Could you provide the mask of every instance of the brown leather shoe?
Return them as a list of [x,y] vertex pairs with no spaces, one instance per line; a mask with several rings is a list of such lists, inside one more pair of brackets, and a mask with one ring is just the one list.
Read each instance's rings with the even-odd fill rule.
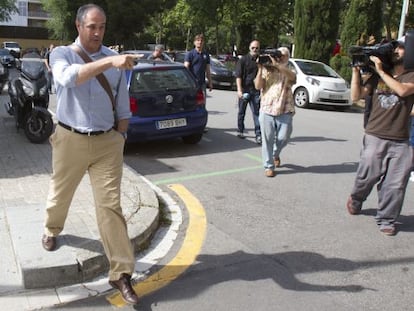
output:
[[280,167],[281,163],[280,157],[276,157],[278,158],[274,158],[274,163],[275,167]]
[[351,196],[349,196],[349,197],[346,204],[347,209],[349,213],[349,214],[354,215],[358,215],[360,212],[360,210],[354,207],[353,204],[353,200]]
[[131,285],[131,276],[127,274],[122,274],[120,279],[117,281],[109,281],[109,284],[114,288],[119,290],[122,296],[122,297],[127,303],[132,304],[138,304],[139,300],[139,299]]
[[265,176],[268,177],[274,177],[275,175],[275,171],[272,169],[266,169],[265,172]]
[[57,240],[56,237],[48,236],[44,234],[42,238],[42,244],[43,248],[47,251],[54,251],[56,248],[57,243],[56,240]]

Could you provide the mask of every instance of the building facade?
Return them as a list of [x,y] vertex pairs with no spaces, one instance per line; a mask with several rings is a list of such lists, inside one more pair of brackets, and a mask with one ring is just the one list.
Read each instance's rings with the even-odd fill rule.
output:
[[9,21],[0,22],[0,42],[7,41],[16,41],[21,45],[22,49],[35,47],[39,49],[42,49],[48,46],[52,43],[58,46],[59,42],[49,39],[49,34],[46,25],[47,20],[50,19],[50,15],[44,11],[40,0],[16,0],[15,2],[18,9],[18,13],[14,13]]
[[19,12],[12,15],[10,20],[6,22],[0,22],[0,25],[7,26],[29,27],[33,27],[46,28],[46,22],[50,17],[48,13],[44,11],[40,0],[17,0],[16,5],[19,11]]

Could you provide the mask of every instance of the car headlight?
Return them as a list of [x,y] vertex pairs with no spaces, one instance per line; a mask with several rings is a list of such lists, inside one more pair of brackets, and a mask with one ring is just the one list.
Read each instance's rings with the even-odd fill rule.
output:
[[306,81],[312,85],[316,85],[318,86],[320,85],[320,81],[314,78],[310,77],[306,77]]

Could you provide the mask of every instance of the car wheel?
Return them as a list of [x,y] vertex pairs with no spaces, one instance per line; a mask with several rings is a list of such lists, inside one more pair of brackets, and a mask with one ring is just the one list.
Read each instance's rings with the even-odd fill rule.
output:
[[309,107],[309,95],[307,90],[303,87],[299,87],[299,88],[295,90],[294,95],[294,100],[295,106],[302,108],[306,108]]
[[202,133],[199,133],[190,135],[186,136],[183,136],[182,139],[185,144],[197,144],[201,139],[203,134]]

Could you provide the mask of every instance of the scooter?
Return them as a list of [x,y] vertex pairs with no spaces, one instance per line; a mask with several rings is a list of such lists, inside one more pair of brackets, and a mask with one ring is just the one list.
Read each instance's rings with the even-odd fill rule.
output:
[[20,76],[9,81],[8,90],[11,102],[5,104],[7,112],[15,117],[16,129],[22,128],[29,141],[33,143],[42,143],[48,139],[52,133],[54,124],[51,113],[48,110],[49,100],[49,96],[47,76],[47,72],[43,59],[37,53],[31,53],[23,56],[20,60],[19,68],[20,72]]

